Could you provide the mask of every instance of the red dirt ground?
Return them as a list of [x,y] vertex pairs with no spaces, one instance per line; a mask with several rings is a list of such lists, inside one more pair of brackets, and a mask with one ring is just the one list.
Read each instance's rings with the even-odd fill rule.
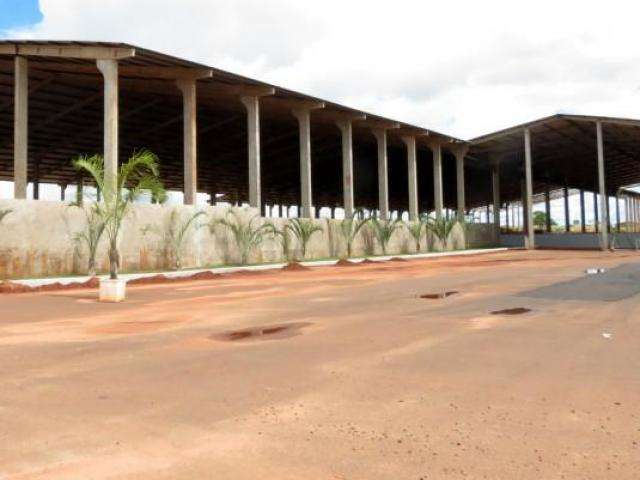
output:
[[[278,271],[217,276],[208,280],[130,285],[125,304],[98,304],[95,291],[82,289],[0,296],[0,478],[4,480],[43,479],[332,479],[348,480],[407,479],[640,479],[640,348],[640,303],[638,295],[614,302],[556,300],[523,296],[528,290],[584,277],[585,268],[640,264],[639,253],[514,251],[481,256],[376,263],[353,268],[319,267],[299,272]],[[458,290],[449,298],[420,300],[423,293]],[[489,312],[519,308],[532,309],[523,315],[493,315]],[[226,341],[233,332],[255,332],[232,340]]]

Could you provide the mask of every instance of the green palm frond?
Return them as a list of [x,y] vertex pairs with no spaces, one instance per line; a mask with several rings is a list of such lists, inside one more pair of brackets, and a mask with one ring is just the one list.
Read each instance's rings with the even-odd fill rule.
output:
[[1,209],[0,212],[0,224],[3,220],[3,219],[13,211],[12,209]]
[[307,244],[314,233],[323,231],[322,227],[314,223],[312,220],[300,218],[292,218],[286,227],[297,239],[300,244],[303,258],[306,257]]
[[231,209],[226,212],[225,217],[213,220],[208,224],[212,234],[217,226],[222,226],[230,230],[233,235],[239,250],[242,264],[246,264],[249,255],[252,250],[262,243],[264,236],[272,231],[270,224],[259,224],[260,218],[258,214],[255,215],[248,220],[244,220],[241,215],[235,209]]
[[426,226],[429,231],[437,238],[438,238],[444,247],[446,248],[448,244],[448,241],[452,231],[458,222],[456,218],[447,219],[444,217],[438,217],[440,218],[430,216],[427,221]]
[[369,223],[370,219],[367,219],[357,213],[351,218],[345,218],[340,224],[340,231],[345,241],[347,248],[347,257],[351,257],[352,253],[352,246],[355,239],[362,228]]
[[404,226],[404,222],[399,218],[392,220],[382,220],[375,216],[371,218],[371,222],[374,228],[374,232],[377,240],[381,247],[384,255],[386,255],[388,243],[391,239],[396,230]]

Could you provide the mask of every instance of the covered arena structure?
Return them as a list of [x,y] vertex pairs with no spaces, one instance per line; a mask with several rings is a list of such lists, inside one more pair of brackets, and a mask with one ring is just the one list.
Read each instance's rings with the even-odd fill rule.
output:
[[[640,143],[640,121],[614,118],[556,115],[467,141],[426,128],[394,120],[189,61],[126,44],[97,42],[0,41],[0,179],[14,182],[14,199],[26,199],[29,183],[33,199],[39,198],[39,184],[59,184],[62,201],[70,185],[90,185],[90,179],[81,177],[70,161],[79,154],[104,153],[107,174],[115,175],[117,165],[138,149],[148,148],[160,157],[162,181],[170,191],[182,192],[185,205],[221,200],[258,209],[264,215],[315,217],[321,214],[350,216],[360,207],[383,218],[403,217],[413,220],[423,213],[491,223],[506,245],[605,248],[611,245],[611,233],[635,233],[640,218],[638,194],[628,188],[640,183],[637,154]],[[580,231],[562,237],[534,229],[533,203],[553,199],[579,190],[583,214]],[[597,231],[589,232],[584,214],[585,192],[596,192]]]

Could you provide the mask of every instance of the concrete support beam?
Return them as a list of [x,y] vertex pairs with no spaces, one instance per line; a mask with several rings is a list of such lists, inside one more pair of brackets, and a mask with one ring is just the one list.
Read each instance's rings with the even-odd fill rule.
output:
[[407,150],[408,179],[409,219],[410,221],[414,221],[418,219],[418,192],[417,169],[417,163],[416,140],[414,136],[403,136],[402,139],[406,146]]
[[378,183],[379,205],[379,216],[383,219],[387,219],[389,214],[388,175],[387,137],[387,131],[383,128],[375,128],[373,132],[377,142],[378,170]]
[[491,170],[492,183],[493,207],[493,224],[497,235],[501,234],[500,233],[500,216],[501,212],[500,189],[500,167],[497,161],[493,163]]
[[526,222],[525,235],[525,248],[530,249],[535,248],[535,234],[533,222],[533,190],[532,167],[531,134],[529,128],[524,128],[524,156],[525,162],[524,169],[525,173],[524,206]]
[[300,217],[307,218],[312,218],[312,208],[313,200],[312,193],[311,132],[310,115],[311,107],[306,106],[304,107],[294,108],[292,111],[293,115],[297,118],[299,126],[300,160],[301,203],[302,211]]
[[593,194],[593,198],[594,220],[594,230],[597,234],[600,230],[599,220],[600,216],[599,213],[598,194],[594,190]]
[[547,187],[544,194],[545,210],[545,214],[546,216],[545,221],[546,225],[545,226],[548,233],[552,231],[551,214],[550,198],[550,194],[549,187]]
[[434,200],[435,214],[437,219],[442,218],[444,205],[443,194],[442,163],[442,145],[438,142],[432,142],[429,146],[432,151],[433,161]]
[[118,125],[119,109],[118,100],[119,96],[118,79],[118,60],[108,59],[97,60],[97,67],[103,76],[104,86],[104,154],[104,165],[105,201],[115,197],[118,171],[118,154],[119,150],[118,143]]
[[456,158],[456,169],[457,213],[458,221],[463,221],[465,216],[465,187],[464,164],[465,157],[468,151],[468,147],[464,146],[453,150]]
[[176,82],[178,87],[182,93],[183,101],[183,152],[184,174],[184,204],[193,206],[196,202],[197,190],[197,112],[196,83],[196,79],[181,79]]
[[600,227],[601,247],[603,250],[608,248],[608,227],[609,223],[608,214],[608,209],[605,204],[608,200],[605,184],[604,150],[603,143],[602,124],[599,120],[596,124],[596,132],[597,150],[598,182],[601,200],[600,205]]
[[345,218],[352,218],[354,214],[354,195],[353,172],[353,146],[352,123],[351,119],[342,119],[335,122],[341,132],[342,142],[342,168],[343,190],[343,203],[345,214]]
[[621,221],[620,202],[620,198],[618,194],[615,196],[615,200],[616,222],[616,229],[619,234],[621,231]]
[[60,199],[63,203],[65,201],[67,184],[62,183],[61,185],[60,183]]
[[245,107],[247,112],[248,144],[248,165],[249,187],[249,203],[252,208],[260,208],[261,202],[261,169],[260,146],[260,121],[259,96],[242,96],[241,101]]
[[564,203],[565,225],[565,230],[566,232],[570,232],[571,226],[570,216],[569,195],[569,188],[565,186],[564,189]]
[[28,139],[28,63],[27,58],[20,56],[16,56],[14,62],[14,177],[14,198],[19,199],[26,199],[27,185]]
[[580,221],[582,234],[586,232],[586,223],[585,202],[585,192],[581,188],[580,193]]

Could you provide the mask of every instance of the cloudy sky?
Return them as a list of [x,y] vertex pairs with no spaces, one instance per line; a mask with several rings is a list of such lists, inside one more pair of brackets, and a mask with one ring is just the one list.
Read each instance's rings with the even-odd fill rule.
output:
[[498,1],[326,0],[319,2],[300,0],[39,0],[0,0],[3,12],[0,27],[3,37],[124,41],[198,61],[345,104],[461,137],[469,138],[536,117],[561,112],[640,117],[640,36],[637,25],[640,5],[627,1],[562,1],[512,2]]

